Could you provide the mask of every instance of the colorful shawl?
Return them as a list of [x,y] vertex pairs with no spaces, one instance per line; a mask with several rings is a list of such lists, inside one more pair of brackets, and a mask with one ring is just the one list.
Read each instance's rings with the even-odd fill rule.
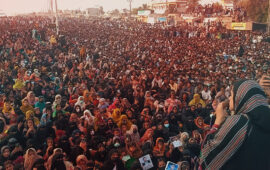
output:
[[204,140],[202,147],[200,159],[200,163],[201,169],[209,169],[213,170],[217,169],[221,169],[224,164],[228,162],[240,148],[252,130],[252,126],[255,125],[269,132],[270,130],[270,112],[265,94],[261,87],[255,81],[247,80],[243,80],[236,83],[233,90],[234,95],[234,99],[235,116],[229,116],[221,126],[219,130],[212,130],[216,128],[212,128]]

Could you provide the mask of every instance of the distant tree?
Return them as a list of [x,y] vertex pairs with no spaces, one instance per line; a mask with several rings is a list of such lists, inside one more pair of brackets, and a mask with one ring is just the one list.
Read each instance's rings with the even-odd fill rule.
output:
[[252,21],[261,22],[265,22],[267,21],[268,11],[268,6],[269,0],[244,0],[241,5],[245,8],[248,16]]
[[[141,4],[143,5],[137,8],[133,8],[132,10],[132,14],[136,14],[135,15],[139,12],[137,11],[144,10],[150,10],[147,5],[148,4]],[[151,13],[154,13],[152,11],[151,9]]]

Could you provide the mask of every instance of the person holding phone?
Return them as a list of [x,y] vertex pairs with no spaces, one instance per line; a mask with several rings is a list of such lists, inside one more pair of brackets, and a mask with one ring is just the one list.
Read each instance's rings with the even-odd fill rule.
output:
[[259,83],[264,90],[268,98],[268,103],[270,103],[270,72],[269,75],[263,75],[261,79],[260,78]]
[[[222,102],[218,104],[215,114],[216,114],[216,119],[212,128],[208,133],[203,142],[201,151],[200,162],[200,169],[221,169],[238,170],[243,169],[247,170],[260,169],[270,169],[270,154],[269,156],[270,146],[269,144],[270,140],[270,109],[267,102],[266,94],[256,81],[248,80],[242,80],[235,83],[232,89],[230,99],[229,101]],[[230,110],[235,112],[234,116],[229,116],[226,110],[228,106]]]

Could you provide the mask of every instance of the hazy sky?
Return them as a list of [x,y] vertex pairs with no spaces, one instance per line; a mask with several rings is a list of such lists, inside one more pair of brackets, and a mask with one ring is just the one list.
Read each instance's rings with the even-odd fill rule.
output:
[[[121,9],[125,8],[129,9],[129,3],[125,0],[57,0],[58,2],[58,8],[61,9],[84,9],[88,7],[103,6],[104,10],[106,11],[116,9]],[[6,14],[23,13],[37,11],[46,11],[48,10],[48,6],[49,0],[0,0],[0,10],[3,10]],[[151,2],[151,0],[133,0],[133,7],[137,7],[144,3]],[[201,0],[207,3],[213,2],[219,0]]]

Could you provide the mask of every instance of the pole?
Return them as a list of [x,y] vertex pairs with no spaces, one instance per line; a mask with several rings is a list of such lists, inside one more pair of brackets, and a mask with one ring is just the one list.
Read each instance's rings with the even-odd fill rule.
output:
[[53,0],[49,0],[50,2],[50,10],[49,8],[50,12],[49,10],[50,13],[49,14],[51,18],[51,22],[53,23],[54,22],[53,11]]
[[130,18],[131,16],[132,4],[132,0],[129,0],[129,4],[130,12]]
[[58,14],[57,1],[58,0],[55,0],[55,4],[56,14],[55,12],[56,18],[56,22],[55,20],[56,24],[56,32],[58,36],[59,32],[59,25]]

